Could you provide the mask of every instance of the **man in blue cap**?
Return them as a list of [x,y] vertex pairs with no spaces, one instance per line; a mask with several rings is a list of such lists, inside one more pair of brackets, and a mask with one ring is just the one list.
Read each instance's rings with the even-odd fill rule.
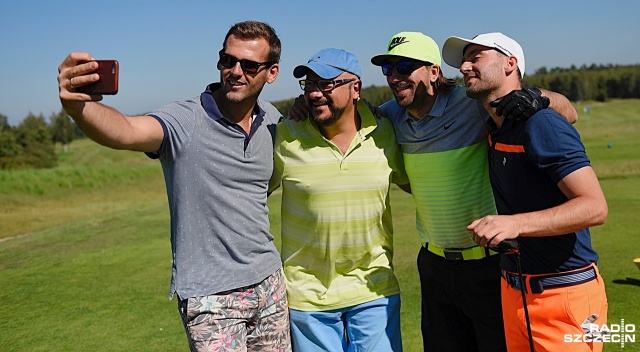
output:
[[392,268],[393,231],[389,201],[389,185],[394,182],[408,191],[408,179],[404,170],[403,160],[390,120],[376,119],[366,104],[359,99],[362,73],[357,58],[343,49],[322,49],[310,58],[307,63],[294,68],[294,76],[300,80],[310,117],[301,123],[286,119],[277,125],[274,151],[274,173],[271,179],[269,191],[282,187],[282,246],[281,251],[289,301],[293,350],[300,351],[401,351],[399,286]]

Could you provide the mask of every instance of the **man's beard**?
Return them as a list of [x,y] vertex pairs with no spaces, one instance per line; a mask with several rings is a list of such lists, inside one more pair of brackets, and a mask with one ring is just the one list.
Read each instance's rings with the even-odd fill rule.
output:
[[466,94],[469,98],[481,101],[484,101],[487,97],[491,91],[487,89],[484,89],[481,87],[471,89],[467,88],[466,93]]
[[346,109],[346,107],[340,108],[335,107],[335,105],[328,103],[327,105],[329,109],[330,113],[329,117],[325,119],[317,119],[316,117],[312,115],[315,122],[320,126],[327,127],[332,125],[336,123],[341,117]]
[[502,67],[500,62],[498,60],[483,70],[482,74],[477,74],[473,77],[475,81],[471,87],[465,84],[466,86],[466,93],[469,98],[475,99],[484,102],[489,96],[493,92],[498,89],[502,83],[500,77],[502,73]]
[[404,85],[404,88],[410,90],[410,94],[405,94],[401,97],[397,97],[395,90],[393,93],[397,104],[401,107],[405,109],[414,109],[419,110],[425,104],[427,104],[427,90],[423,82],[417,84],[419,85],[414,85],[408,84]]

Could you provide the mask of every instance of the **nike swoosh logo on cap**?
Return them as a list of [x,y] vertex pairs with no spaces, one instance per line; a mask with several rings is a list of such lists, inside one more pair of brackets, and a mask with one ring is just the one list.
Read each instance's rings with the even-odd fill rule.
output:
[[391,42],[388,47],[388,51],[389,51],[402,44],[410,42],[405,40],[407,39],[404,37],[395,37]]

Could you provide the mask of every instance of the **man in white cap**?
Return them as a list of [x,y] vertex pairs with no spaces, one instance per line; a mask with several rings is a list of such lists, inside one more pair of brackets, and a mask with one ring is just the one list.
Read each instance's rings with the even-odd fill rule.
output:
[[[459,68],[464,77],[468,96],[481,102],[490,116],[488,123],[490,131],[489,162],[490,176],[499,215],[487,215],[472,222],[468,228],[473,231],[475,243],[484,247],[492,247],[507,239],[517,239],[518,253],[501,254],[501,265],[503,276],[501,288],[504,321],[508,351],[529,351],[529,338],[535,351],[602,351],[602,345],[585,338],[578,342],[567,342],[566,336],[582,336],[584,332],[580,322],[588,321],[600,327],[606,323],[607,303],[604,284],[596,265],[599,256],[591,246],[589,227],[604,223],[608,212],[606,200],[575,128],[553,110],[543,108],[526,120],[509,120],[497,114],[495,106],[497,101],[510,92],[522,88],[521,81],[525,71],[525,58],[521,47],[517,42],[501,33],[486,33],[470,39],[451,37],[444,43],[443,58],[449,65]],[[527,331],[527,320],[524,300],[527,305],[530,322],[530,337]],[[521,289],[526,294],[523,301]]]
[[[499,257],[496,252],[477,245],[466,227],[472,220],[496,212],[488,175],[487,156],[487,131],[484,123],[488,116],[482,105],[466,96],[465,88],[444,77],[441,70],[440,49],[433,39],[419,32],[400,32],[390,39],[386,53],[374,56],[370,61],[381,68],[396,99],[380,106],[393,122],[397,140],[402,149],[416,207],[417,230],[423,244],[418,255],[418,268],[420,275],[422,299],[422,327],[424,351],[485,352],[506,351],[500,299],[500,278]],[[524,118],[534,110],[548,104],[574,121],[577,113],[568,100],[561,95],[546,91],[542,97],[540,93],[517,90],[502,101],[502,112],[515,118]]]
[[375,118],[366,104],[359,99],[362,73],[357,58],[345,50],[329,48],[314,54],[307,63],[294,68],[294,76],[300,80],[310,117],[301,123],[286,119],[277,125],[274,152],[274,173],[271,179],[269,191],[282,187],[282,245],[281,252],[289,300],[293,351],[402,351],[400,323],[400,303],[399,286],[392,267],[393,247],[393,230],[389,200],[389,190],[391,182],[407,188],[408,181],[404,168],[402,156],[389,120]]

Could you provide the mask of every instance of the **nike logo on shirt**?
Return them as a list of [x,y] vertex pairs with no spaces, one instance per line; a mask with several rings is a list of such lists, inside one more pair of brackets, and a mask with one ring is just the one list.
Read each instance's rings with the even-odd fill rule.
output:
[[450,122],[452,123],[446,124],[442,127],[444,127],[444,130],[446,130],[450,127],[455,123],[455,119],[454,121]]

